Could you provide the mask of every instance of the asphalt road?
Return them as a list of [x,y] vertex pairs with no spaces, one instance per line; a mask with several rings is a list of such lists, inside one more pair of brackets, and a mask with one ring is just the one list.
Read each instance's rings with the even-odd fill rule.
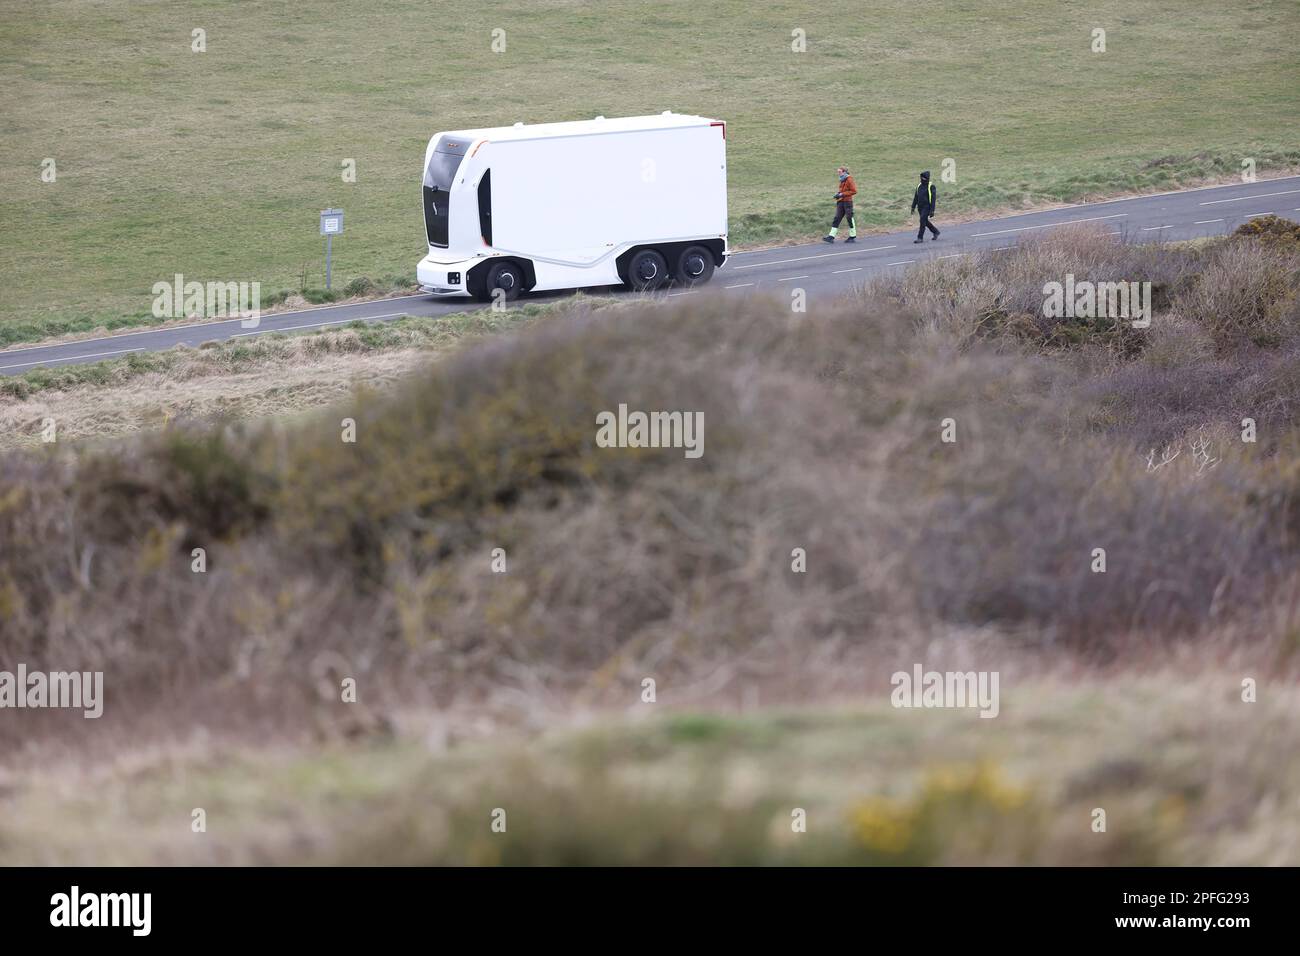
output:
[[[1057,226],[1078,223],[1094,223],[1132,242],[1184,240],[1227,233],[1252,217],[1272,213],[1295,220],[1300,212],[1300,176],[1116,200],[945,226],[942,204],[936,222],[943,238],[916,245],[914,231],[859,237],[857,244],[844,244],[845,226],[834,246],[823,242],[734,254],[708,285],[696,290],[669,290],[655,294],[668,297],[721,293],[739,295],[802,287],[809,297],[841,294],[864,279],[891,269],[902,269],[924,258],[949,258],[982,250],[1008,248],[1020,239]],[[37,367],[91,362],[136,352],[160,350],[180,345],[197,346],[208,341],[323,328],[358,321],[385,321],[406,315],[435,316],[484,307],[466,298],[448,299],[414,295],[343,305],[327,306],[263,316],[255,329],[244,328],[237,319],[123,333],[56,344],[0,350],[0,374],[19,374]],[[563,297],[566,293],[544,293],[521,301],[546,301]],[[605,291],[615,295],[632,294],[613,287]],[[828,220],[833,204],[827,203]]]

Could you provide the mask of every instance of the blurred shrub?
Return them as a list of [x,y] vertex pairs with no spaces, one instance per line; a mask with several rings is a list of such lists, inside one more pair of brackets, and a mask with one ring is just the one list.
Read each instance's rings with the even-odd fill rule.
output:
[[872,862],[911,865],[930,865],[971,853],[973,858],[986,862],[999,858],[1009,862],[1029,853],[1039,837],[1033,831],[1033,798],[1029,789],[1008,783],[998,769],[986,762],[972,767],[947,767],[930,770],[914,794],[904,798],[870,797],[854,805],[849,812],[849,826],[854,838]]
[[[318,696],[310,661],[344,659],[378,700],[483,693],[523,673],[595,695],[648,672],[692,679],[734,667],[971,628],[1106,661],[1139,641],[1195,641],[1212,632],[1267,643],[1286,619],[1269,615],[1280,584],[1299,574],[1294,473],[1283,466],[1300,433],[1300,341],[1288,331],[1291,258],[1244,241],[1200,249],[1141,247],[1068,231],[990,258],[930,264],[841,302],[794,315],[785,301],[707,295],[595,314],[582,309],[455,352],[384,394],[366,391],[321,414],[247,429],[185,423],[112,449],[92,446],[0,455],[0,664],[99,660],[118,686],[146,687],[136,703],[194,688],[257,709]],[[1097,280],[1151,280],[1164,289],[1152,329],[1073,328],[1041,321],[1042,284],[1068,273]],[[596,415],[619,407],[704,413],[704,457],[687,460],[681,448],[597,448]],[[208,550],[209,572],[190,572],[193,547]],[[494,547],[507,549],[508,574],[490,572]],[[1257,420],[1258,442],[1239,440],[1243,417]],[[810,573],[791,572],[793,549],[806,551]],[[1107,549],[1106,573],[1090,570],[1095,548]],[[355,421],[356,442],[342,441],[342,419]],[[949,417],[958,440],[938,440]]]

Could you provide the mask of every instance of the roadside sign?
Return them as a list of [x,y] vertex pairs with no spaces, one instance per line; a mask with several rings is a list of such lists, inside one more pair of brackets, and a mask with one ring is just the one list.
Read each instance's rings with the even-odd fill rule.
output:
[[343,230],[343,209],[327,209],[320,212],[320,234],[326,236],[340,234]]
[[332,253],[332,239],[334,235],[341,234],[343,230],[344,212],[340,209],[328,209],[320,211],[320,234],[326,237],[327,241],[326,256],[326,290],[331,289]]

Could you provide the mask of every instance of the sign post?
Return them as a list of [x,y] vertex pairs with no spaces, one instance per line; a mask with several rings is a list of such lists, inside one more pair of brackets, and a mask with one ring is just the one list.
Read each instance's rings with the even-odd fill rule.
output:
[[344,214],[342,209],[327,209],[320,212],[320,234],[325,236],[327,241],[326,254],[326,290],[331,289],[332,245],[332,239],[335,234],[340,234],[343,230],[343,224]]

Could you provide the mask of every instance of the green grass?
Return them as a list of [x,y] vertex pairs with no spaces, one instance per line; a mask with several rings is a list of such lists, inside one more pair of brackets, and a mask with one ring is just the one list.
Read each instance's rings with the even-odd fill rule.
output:
[[[956,160],[957,183],[943,184],[942,214],[1151,188],[1238,172],[1241,157],[1255,156],[1262,176],[1300,162],[1293,117],[1300,103],[1295,77],[1300,20],[1287,0],[1262,0],[1243,7],[1163,0],[1105,0],[1077,9],[1031,0],[1003,13],[975,0],[947,0],[924,8],[899,0],[871,4],[696,3],[614,1],[593,9],[562,0],[432,8],[415,0],[216,3],[195,11],[164,2],[48,3],[37,8],[7,0],[0,11],[0,62],[7,85],[0,150],[1,342],[149,322],[150,286],[178,271],[193,279],[260,280],[266,290],[322,286],[323,256],[316,211],[335,204],[347,210],[347,231],[334,246],[337,285],[361,275],[410,275],[423,249],[417,181],[424,144],[437,129],[661,111],[698,112],[728,119],[732,241],[746,243],[813,234],[825,225],[836,164],[855,169],[863,227],[901,224],[916,171]],[[58,162],[58,182],[42,184],[39,164],[48,156]],[[1089,52],[1093,27],[1107,29],[1108,53]],[[208,53],[189,51],[194,28],[206,29]],[[807,53],[790,52],[793,29],[807,31]],[[506,52],[491,52],[492,30],[506,30]],[[356,160],[357,182],[343,183],[340,163]]]
[[[102,330],[110,332],[159,323],[147,303],[135,312],[94,311],[78,313],[68,312],[57,315],[26,316],[0,322],[0,348],[14,344],[55,336],[74,335]],[[287,301],[296,295],[311,306],[340,302],[353,298],[375,298],[387,295],[409,294],[417,288],[414,278],[409,276],[386,276],[376,281],[366,276],[357,276],[341,288],[337,286],[327,289],[322,286],[303,285],[296,289],[261,290],[261,309],[267,313],[285,310]]]

